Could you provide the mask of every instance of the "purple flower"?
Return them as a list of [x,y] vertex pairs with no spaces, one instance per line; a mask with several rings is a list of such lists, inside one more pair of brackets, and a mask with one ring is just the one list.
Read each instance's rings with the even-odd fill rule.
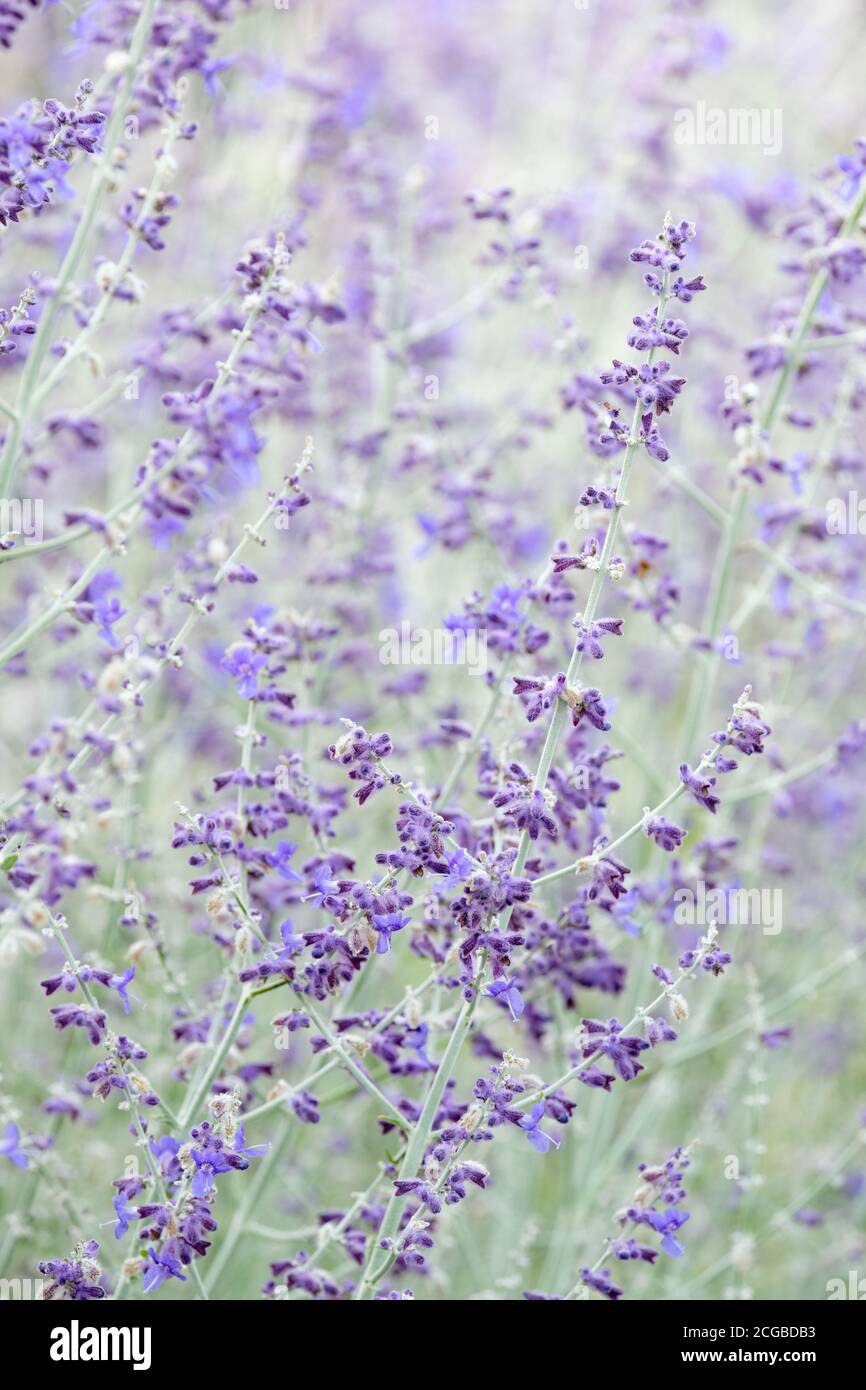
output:
[[108,986],[117,992],[121,1000],[122,1008],[124,1013],[130,1013],[130,1000],[127,991],[127,986],[135,976],[136,972],[135,966],[131,966],[121,975],[110,975],[108,982]]
[[[615,492],[608,488],[597,488],[589,484],[581,493],[577,504],[585,507],[600,506],[609,511],[621,506],[617,501]],[[577,557],[553,557],[555,566],[562,558],[573,563],[560,564],[556,572],[561,572],[565,569],[572,567],[581,567]],[[605,374],[601,375],[600,380],[605,381]]]
[[650,408],[657,416],[669,412],[676,397],[686,383],[685,378],[669,377],[670,364],[665,361],[644,364],[638,367],[614,359],[613,370],[604,372],[599,376],[603,384],[628,385],[633,389],[635,398],[643,405]]
[[613,1280],[608,1269],[594,1271],[584,1267],[579,1272],[583,1283],[589,1288],[611,1300],[615,1300],[621,1297],[623,1291]]
[[641,1245],[632,1237],[615,1238],[610,1244],[610,1253],[620,1260],[625,1261],[638,1259],[651,1264],[655,1262],[659,1253],[651,1247]]
[[191,1183],[191,1190],[195,1196],[204,1197],[211,1189],[217,1176],[231,1170],[231,1166],[221,1151],[216,1149],[200,1150],[193,1148],[191,1154],[196,1170]]
[[606,635],[622,636],[622,619],[602,619],[594,621],[587,625],[579,616],[574,620],[573,625],[577,630],[577,638],[574,649],[583,654],[587,654],[595,659],[602,659],[604,654],[601,638]]
[[317,1098],[310,1092],[303,1090],[292,1097],[291,1104],[292,1111],[301,1122],[307,1124],[319,1124],[320,1117]]
[[760,1041],[767,1047],[771,1049],[775,1049],[783,1045],[791,1039],[793,1035],[793,1030],[789,1025],[775,1029],[765,1030],[759,1034]]
[[388,775],[382,770],[381,761],[389,755],[393,746],[390,736],[385,732],[369,735],[363,727],[353,725],[346,734],[328,748],[329,757],[343,766],[353,765],[348,774],[350,780],[362,783],[353,794],[359,805],[364,805],[374,793],[381,791],[388,783],[399,784],[399,774]]
[[115,1238],[119,1239],[127,1233],[131,1222],[138,1219],[138,1211],[127,1204],[125,1196],[121,1193],[112,1198],[117,1218],[115,1225]]
[[161,1171],[169,1178],[174,1179],[181,1176],[181,1165],[177,1158],[180,1148],[179,1141],[168,1134],[157,1140],[150,1139],[148,1145],[151,1153],[157,1161]]
[[732,955],[717,948],[712,948],[702,958],[701,965],[704,970],[717,976],[723,973],[726,966],[732,962]]
[[38,1271],[47,1276],[51,1282],[43,1291],[43,1298],[52,1300],[61,1292],[66,1299],[74,1301],[95,1301],[105,1298],[105,1289],[101,1286],[102,1270],[96,1258],[100,1245],[94,1240],[89,1240],[75,1248],[71,1258],[38,1262]]
[[106,1014],[100,1010],[71,1004],[50,1009],[56,1028],[61,1031],[70,1026],[79,1027],[85,1030],[92,1045],[97,1045],[104,1039],[107,1023]]
[[182,1268],[179,1260],[169,1253],[165,1252],[158,1253],[153,1247],[149,1247],[142,1274],[143,1278],[142,1291],[146,1293],[151,1293],[170,1277],[176,1278],[181,1281],[186,1281],[186,1276],[181,1272]]
[[824,1224],[824,1214],[814,1209],[800,1209],[794,1212],[793,1217],[794,1221],[803,1226],[813,1228]]
[[544,791],[531,787],[526,771],[518,764],[510,764],[510,774],[503,790],[494,794],[491,801],[494,807],[501,808],[508,819],[512,820],[518,829],[525,830],[532,840],[536,840],[543,829],[552,840],[558,837],[558,828],[550,812],[548,801]]
[[633,1079],[645,1068],[636,1060],[640,1053],[649,1047],[649,1043],[641,1039],[622,1035],[622,1026],[614,1017],[606,1022],[584,1018],[582,1022],[584,1037],[580,1050],[584,1060],[600,1053],[608,1057],[619,1075],[625,1082]]
[[672,852],[680,846],[687,832],[662,816],[648,816],[644,822],[643,828],[646,835],[654,840],[657,846],[668,852]]
[[448,873],[441,886],[443,891],[447,892],[456,887],[460,883],[465,881],[472,869],[472,862],[465,850],[458,847],[455,851],[446,854],[445,861],[448,867]]
[[578,1075],[580,1082],[592,1088],[602,1089],[609,1092],[615,1080],[615,1077],[592,1064],[581,1069]]
[[690,769],[687,763],[682,763],[679,768],[680,779],[687,790],[698,803],[714,814],[720,802],[719,797],[712,792],[716,778],[702,776]]
[[297,849],[297,845],[285,840],[280,840],[274,850],[267,852],[264,856],[264,860],[270,867],[275,868],[282,879],[292,882],[303,882],[302,875],[291,866],[290,861]]
[[248,1159],[255,1157],[263,1156],[271,1148],[269,1143],[251,1146],[246,1145],[243,1122],[240,1122],[237,1128],[232,1148],[233,1152]]
[[642,440],[649,455],[661,462],[666,462],[669,458],[669,451],[651,414],[647,413],[641,417],[642,433]]
[[378,934],[378,939],[376,947],[377,953],[382,954],[390,952],[392,934],[401,930],[412,921],[411,916],[398,912],[391,912],[384,914],[372,914],[371,919],[372,923]]
[[706,290],[707,286],[703,283],[703,275],[699,275],[686,282],[681,275],[671,284],[670,291],[672,296],[686,303],[691,302],[694,294]]
[[646,1213],[646,1220],[658,1233],[663,1235],[662,1250],[671,1257],[680,1257],[686,1252],[675,1234],[689,1218],[690,1213],[682,1211],[675,1207],[669,1207],[662,1213],[653,1210]]
[[769,726],[747,709],[734,712],[727,731],[715,733],[712,737],[717,744],[729,744],[747,756],[764,752],[763,740],[772,732]]
[[531,1144],[538,1152],[543,1154],[548,1152],[551,1146],[558,1149],[560,1145],[559,1141],[541,1130],[540,1126],[545,1114],[545,1101],[540,1101],[532,1109],[529,1115],[522,1118],[519,1122],[520,1127],[525,1130]]
[[517,1022],[524,1010],[524,1002],[519,989],[514,981],[510,981],[506,978],[493,981],[482,992],[487,996],[498,1000],[507,1005],[513,1021]]
[[439,1214],[442,1209],[442,1201],[429,1184],[419,1179],[409,1179],[394,1181],[394,1189],[397,1196],[413,1195],[433,1216]]
[[663,1042],[677,1040],[677,1033],[665,1019],[648,1016],[644,1020],[644,1028],[647,1041],[650,1047],[654,1047]]
[[534,722],[543,711],[547,711],[564,692],[566,684],[566,675],[561,672],[548,679],[513,677],[513,693],[520,696],[529,695],[533,697],[525,703],[526,717],[529,722]]
[[[595,901],[607,893],[615,901],[626,893],[625,878],[632,872],[622,861],[611,855],[605,855],[594,862],[592,881],[587,893],[588,901]],[[603,849],[603,841],[596,846],[597,853]]]
[[608,712],[599,690],[595,686],[574,691],[568,689],[565,693],[565,699],[570,708],[573,727],[578,728],[584,718],[594,727],[603,733],[611,729],[611,724],[607,716]]
[[127,613],[113,591],[122,587],[123,581],[114,570],[107,569],[97,573],[83,592],[78,602],[78,610],[96,623],[101,636],[114,650],[120,645],[110,629]]
[[267,657],[244,643],[228,649],[220,663],[223,669],[236,678],[238,695],[244,699],[252,699],[257,691],[257,673],[266,665]]
[[281,966],[289,965],[292,956],[299,954],[304,948],[304,939],[294,933],[293,923],[289,918],[280,923],[280,934],[283,945],[281,950],[277,952],[277,959]]
[[65,966],[59,975],[41,980],[39,985],[45,990],[46,996],[50,997],[54,993],[61,988],[70,993],[74,992],[78,984],[77,975],[70,969]]
[[843,155],[837,156],[836,161],[837,166],[846,176],[840,189],[840,196],[844,201],[849,201],[855,197],[864,173],[866,173],[866,139],[858,138],[855,142],[855,153],[851,155]]
[[15,1165],[22,1168],[28,1167],[29,1161],[27,1154],[22,1150],[20,1143],[20,1132],[18,1126],[11,1121],[5,1128],[3,1136],[0,1140],[0,1157],[8,1158]]
[[317,866],[314,872],[314,892],[305,896],[304,901],[310,901],[316,898],[323,899],[339,892],[339,883],[332,878],[332,871],[330,863],[326,862]]

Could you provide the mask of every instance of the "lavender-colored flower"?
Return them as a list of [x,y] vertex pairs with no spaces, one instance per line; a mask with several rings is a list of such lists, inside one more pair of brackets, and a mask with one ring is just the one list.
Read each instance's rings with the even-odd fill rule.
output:
[[575,619],[573,624],[577,629],[578,634],[575,646],[577,651],[588,655],[595,659],[603,659],[604,653],[601,638],[607,635],[622,636],[622,619],[601,619],[585,624],[580,616]]
[[472,869],[472,862],[465,850],[459,848],[452,852],[446,853],[445,860],[449,872],[441,885],[444,892],[452,890],[465,881]]
[[381,761],[390,754],[393,745],[390,736],[385,732],[369,736],[361,726],[351,726],[348,732],[336,743],[329,746],[329,756],[335,761],[345,766],[354,764],[348,774],[349,778],[362,784],[353,795],[361,806],[375,793],[383,789],[389,782],[399,783],[399,776],[395,774],[388,775],[381,769]]
[[116,1239],[120,1239],[127,1234],[131,1222],[138,1219],[138,1210],[128,1205],[126,1197],[121,1193],[112,1198],[117,1218],[114,1233]]
[[0,1157],[4,1157],[18,1167],[25,1168],[30,1164],[27,1154],[22,1149],[20,1139],[20,1130],[13,1121],[6,1125],[0,1144]]
[[682,844],[687,832],[662,816],[650,816],[645,819],[643,827],[644,833],[649,837],[653,839],[657,846],[668,852],[673,852]]
[[677,1040],[677,1033],[665,1019],[647,1015],[644,1020],[644,1027],[646,1039],[650,1047],[654,1047],[663,1042]]
[[[589,484],[581,494],[578,500],[578,505],[585,507],[601,506],[608,511],[613,510],[620,505],[617,501],[615,493],[609,488],[597,488]],[[556,571],[561,573],[565,569],[571,567],[579,567],[576,557],[554,557],[554,563],[563,558],[570,560],[573,564],[560,564]],[[604,382],[605,378],[603,373],[600,379]]]
[[825,1219],[824,1214],[814,1209],[803,1208],[793,1212],[793,1219],[798,1224],[810,1228],[814,1228],[823,1224]]
[[641,1052],[649,1047],[649,1043],[641,1039],[622,1034],[623,1026],[614,1017],[606,1022],[583,1018],[582,1022],[583,1040],[578,1049],[585,1060],[600,1053],[609,1058],[619,1076],[625,1081],[633,1080],[644,1068],[637,1060]]
[[168,1278],[175,1278],[181,1281],[186,1281],[187,1276],[182,1273],[182,1267],[178,1258],[169,1253],[156,1251],[153,1247],[149,1247],[143,1270],[143,1277],[142,1290],[145,1294],[151,1293],[161,1286]]
[[130,1012],[130,1002],[127,987],[136,974],[136,968],[132,965],[121,975],[111,975],[107,982],[109,987],[116,991],[120,998],[124,1014]]
[[245,644],[238,644],[226,652],[221,662],[222,668],[237,679],[237,694],[244,699],[251,699],[256,695],[258,686],[258,674],[267,663],[267,656]]
[[504,789],[491,797],[494,807],[502,809],[504,814],[519,830],[525,830],[531,840],[536,840],[543,829],[552,840],[558,836],[558,828],[550,812],[549,804],[543,791],[531,786],[525,770],[518,764],[511,764]]
[[372,914],[371,919],[372,924],[378,935],[376,949],[378,954],[385,954],[390,952],[392,935],[406,927],[411,921],[411,915],[395,912],[381,914]]
[[575,728],[579,727],[583,719],[587,720],[592,726],[602,732],[607,732],[611,727],[607,708],[597,687],[586,687],[576,691],[566,690],[565,697],[571,712],[572,723]]
[[682,763],[679,768],[679,772],[681,780],[686,789],[698,803],[714,814],[718,805],[720,804],[719,797],[712,792],[716,778],[702,776],[690,769],[687,763]]
[[103,1275],[98,1259],[99,1243],[93,1239],[78,1245],[68,1259],[41,1261],[36,1268],[50,1281],[43,1289],[42,1298],[49,1300],[60,1298],[77,1301],[99,1301],[107,1295],[102,1283]]
[[650,1264],[655,1263],[659,1253],[653,1248],[639,1244],[633,1237],[620,1237],[610,1242],[610,1253],[618,1259],[623,1261],[640,1260]]
[[584,1266],[579,1272],[584,1285],[612,1301],[616,1300],[622,1296],[623,1291],[613,1280],[608,1269],[592,1270]]
[[105,1035],[107,1020],[105,1013],[97,1009],[70,1004],[53,1008],[51,1010],[55,1028],[61,1031],[71,1026],[82,1028],[86,1033],[90,1042],[94,1045],[99,1045]]
[[705,953],[701,961],[701,965],[704,970],[716,976],[722,974],[726,966],[732,962],[732,957],[730,953],[715,947]]
[[588,900],[593,901],[607,894],[615,901],[626,893],[625,878],[632,872],[624,863],[614,856],[602,854],[603,844],[596,846],[596,853],[602,855],[594,861],[592,881],[587,893]]
[[524,1002],[520,991],[515,982],[505,978],[501,978],[490,983],[483,992],[489,997],[499,1000],[508,1007],[512,1020],[516,1022],[524,1012]]
[[684,1247],[676,1237],[676,1233],[689,1218],[689,1213],[681,1211],[675,1207],[668,1207],[664,1212],[652,1211],[647,1213],[646,1220],[656,1231],[663,1235],[662,1250],[671,1257],[681,1257],[685,1252]]
[[566,675],[561,672],[548,679],[513,677],[514,686],[513,693],[520,696],[527,695],[533,696],[525,703],[526,717],[529,722],[536,720],[542,712],[548,710],[563,693],[566,686]]
[[302,882],[304,877],[293,868],[290,861],[297,849],[297,845],[285,840],[280,840],[274,849],[264,854],[264,860],[270,867],[275,869],[281,878],[290,882]]
[[760,1040],[764,1045],[770,1049],[775,1049],[782,1046],[792,1038],[793,1034],[793,1029],[789,1026],[785,1026],[774,1029],[764,1030],[759,1035]]
[[332,869],[330,863],[326,862],[317,866],[314,872],[314,892],[305,896],[305,901],[320,900],[319,906],[324,906],[323,900],[339,892],[339,882],[332,877]]
[[542,1130],[540,1126],[545,1114],[545,1101],[540,1101],[532,1109],[529,1115],[524,1117],[519,1121],[520,1127],[525,1130],[531,1144],[538,1152],[543,1154],[548,1152],[551,1147],[560,1148],[560,1142]]

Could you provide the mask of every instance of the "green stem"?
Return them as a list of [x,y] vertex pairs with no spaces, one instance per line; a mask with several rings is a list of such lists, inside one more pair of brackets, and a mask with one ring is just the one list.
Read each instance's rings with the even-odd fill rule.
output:
[[[68,609],[69,605],[86,586],[100,567],[111,556],[111,547],[103,547],[91,561],[76,581],[37,618],[11,638],[0,651],[0,667],[26,648],[29,642],[57,617]],[[231,376],[240,354],[250,340],[253,328],[264,308],[262,291],[241,329],[237,331],[235,342],[225,362],[220,363],[214,385],[208,401],[213,404],[217,401]],[[191,427],[186,430],[179,443],[176,458],[180,459],[189,451],[195,441],[195,430]],[[218,573],[223,576],[247,542],[246,535]],[[271,504],[264,516],[253,530],[255,534],[274,510]],[[181,631],[181,635],[188,631],[196,614],[194,609]],[[166,657],[162,659],[163,666],[170,657]]]
[[[671,994],[677,990],[695,971],[711,947],[715,929],[711,927],[691,965],[681,970],[671,985],[665,986],[649,1004],[640,1007],[620,1031],[624,1036],[648,1014],[649,1014]],[[541,1100],[545,1099],[580,1075],[582,1071],[601,1055],[597,1048],[584,1057],[554,1082],[529,1094],[523,1096],[514,1102],[515,1108],[522,1109],[530,1108]]]
[[342,1063],[359,1085],[378,1101],[390,1119],[404,1133],[410,1132],[410,1126],[405,1117],[388,1099],[368,1074],[359,1066],[334,1030],[321,1014],[309,998],[304,998],[303,1007],[332,1048],[337,1052]]
[[488,705],[470,739],[466,740],[460,752],[443,784],[436,800],[441,805],[446,805],[468,762],[494,716],[503,692],[503,682],[498,680],[492,690]]
[[105,127],[101,155],[74,235],[60,268],[52,296],[45,304],[27,361],[16,403],[16,416],[7,435],[0,463],[0,497],[9,495],[32,399],[46,354],[49,350],[57,318],[62,309],[66,291],[85,253],[103,197],[108,168],[126,116],[150,31],[156,0],[143,0],[131,41],[125,70],[110,118]]
[[85,352],[109,313],[115,294],[131,267],[141,236],[141,229],[152,214],[168,177],[171,166],[171,151],[179,136],[181,111],[179,107],[173,115],[164,147],[158,155],[153,176],[109,281],[102,290],[101,297],[75,340],[40,384],[34,388],[29,404],[33,409],[48,397],[72,364]]
[[[768,441],[776,424],[790,384],[802,357],[807,333],[829,279],[829,271],[822,267],[813,277],[800,310],[783,365],[760,423],[763,436]],[[744,478],[738,483],[734,504],[725,526],[717,557],[713,583],[708,599],[705,635],[713,641],[718,637],[727,607],[727,599],[740,530],[747,506],[748,484]],[[715,650],[707,652],[692,687],[687,718],[684,751],[688,757],[704,723],[719,669],[721,654]],[[843,238],[851,234],[866,208],[866,187],[864,189],[838,234]]]
[[251,993],[250,989],[244,989],[241,993],[230,1020],[203,1075],[191,1089],[181,1109],[179,1120],[180,1128],[185,1129],[192,1120],[210,1089],[211,1084],[217,1076],[241,1026]]
[[225,1235],[211,1263],[206,1281],[206,1290],[215,1293],[224,1270],[228,1264],[240,1239],[249,1226],[249,1215],[256,1209],[274,1169],[282,1156],[292,1131],[292,1125],[287,1120],[282,1133],[259,1164],[251,1181],[245,1190],[244,1197],[234,1213]]
[[[635,403],[630,431],[615,495],[616,505],[609,520],[603,544],[582,618],[584,625],[589,626],[595,619],[626,502],[631,472],[635,455],[640,444],[642,404],[638,398]],[[548,727],[533,785],[536,792],[545,788],[567,714],[567,707],[564,701],[558,700]],[[575,642],[566,675],[568,687],[574,687],[582,665],[583,653]],[[528,832],[524,830],[520,837],[513,873],[518,876],[525,866],[530,844]],[[667,274],[664,289],[659,301],[658,318],[662,318],[667,302]],[[500,921],[503,930],[510,919],[512,909],[508,908]],[[651,348],[645,361],[649,366],[654,360],[656,349]]]
[[[479,976],[470,999],[464,1002],[428,1093],[420,1116],[411,1134],[399,1173],[399,1180],[405,1180],[414,1177],[422,1160],[445,1088],[470,1029],[478,997]],[[406,1199],[392,1192],[376,1242],[371,1241],[371,1248],[354,1296],[355,1300],[362,1301],[371,1296],[375,1284],[393,1261],[389,1249],[378,1270],[374,1272],[373,1265],[382,1241],[393,1242],[397,1235],[401,1213]]]

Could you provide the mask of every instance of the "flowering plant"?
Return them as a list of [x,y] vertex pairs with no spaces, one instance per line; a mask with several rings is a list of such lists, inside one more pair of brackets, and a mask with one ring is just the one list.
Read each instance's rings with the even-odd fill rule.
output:
[[[515,17],[490,30],[463,8],[422,0],[410,17],[383,3],[254,7],[242,0],[105,0],[70,14],[35,1],[0,5],[0,44],[23,56],[0,113],[0,666],[4,687],[0,940],[6,1062],[0,1088],[0,1278],[40,1276],[47,1299],[558,1300],[762,1296],[787,1269],[786,1298],[822,1297],[814,1228],[846,1224],[866,1185],[857,1165],[863,943],[856,904],[866,722],[856,702],[866,598],[858,501],[866,379],[866,140],[819,122],[781,70],[768,73],[758,24],[701,0]],[[764,144],[760,110],[741,167],[680,117],[710,87],[732,101],[742,78],[785,84],[785,129],[809,130],[810,149]],[[521,94],[524,60],[564,123],[567,159]],[[592,90],[604,63],[605,149],[572,88],[578,71]],[[853,37],[841,31],[811,56],[811,79],[826,83]],[[794,1102],[807,1086],[817,1121],[805,1140]]]

